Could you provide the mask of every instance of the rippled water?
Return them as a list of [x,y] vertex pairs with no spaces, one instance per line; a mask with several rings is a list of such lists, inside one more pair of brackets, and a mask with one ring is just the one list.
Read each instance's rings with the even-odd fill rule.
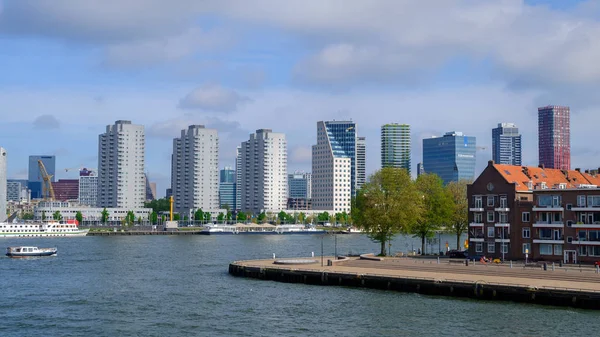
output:
[[[321,236],[239,236],[151,236],[62,238],[48,239],[5,239],[0,242],[3,246],[16,245],[58,246],[58,257],[19,259],[0,258],[0,336],[325,336],[469,336],[480,335],[497,336],[512,335],[535,336],[597,335],[598,312],[509,303],[485,302],[352,288],[312,286],[238,278],[228,275],[228,265],[232,260],[270,258],[274,253],[282,257],[320,255]],[[337,235],[337,251],[341,253],[360,253],[377,251],[378,245],[359,235]],[[392,244],[399,250],[418,242],[401,237]],[[333,254],[334,237],[328,236],[323,239],[325,254]]]

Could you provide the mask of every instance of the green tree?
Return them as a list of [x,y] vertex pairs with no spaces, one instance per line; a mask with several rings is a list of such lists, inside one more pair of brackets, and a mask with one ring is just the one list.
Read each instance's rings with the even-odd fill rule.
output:
[[204,215],[204,220],[206,223],[210,223],[212,220],[212,216],[210,212],[205,212]]
[[129,226],[132,225],[135,221],[135,213],[134,215],[133,211],[128,211],[126,216],[125,219],[125,224]]
[[431,238],[435,235],[435,231],[440,230],[443,225],[449,221],[452,214],[453,206],[452,196],[444,186],[442,181],[436,174],[422,174],[417,178],[416,183],[417,189],[420,197],[423,202],[423,212],[420,218],[414,222],[410,232],[415,236],[421,238],[421,251],[425,253],[425,239]]
[[188,221],[189,220],[189,216],[187,215],[185,215],[183,219],[184,221]]
[[223,222],[225,218],[225,214],[221,212],[220,212],[217,217],[217,221],[221,223]]
[[232,219],[232,212],[229,210],[227,210],[226,217],[227,222],[230,222]]
[[142,224],[142,220],[143,221],[141,216],[139,216],[137,222],[140,226]]
[[380,243],[381,247],[380,255],[386,255],[385,243],[390,241],[396,234],[408,232],[411,224],[415,223],[422,211],[422,201],[414,183],[406,170],[399,168],[384,168],[372,175],[359,191],[352,207],[352,216],[357,226],[363,229],[372,240]]
[[343,223],[343,217],[342,213],[336,213],[335,216],[335,222],[339,224]]
[[149,214],[149,220],[152,224],[156,224],[158,221],[158,214],[154,211]]
[[450,217],[449,232],[453,233],[456,237],[457,249],[461,246],[461,237],[468,229],[468,215],[469,203],[467,197],[467,186],[471,182],[463,179],[456,182],[450,182],[446,187],[446,188],[452,197],[453,201],[453,207],[452,214]]
[[194,220],[196,221],[200,221],[204,220],[204,214],[202,210],[203,209],[198,209],[194,214]]
[[165,222],[166,218],[165,214],[164,216],[163,214],[161,218],[163,223]]
[[60,212],[61,211],[55,211],[53,214],[53,219],[57,221],[61,221],[63,217],[62,216]]
[[101,213],[101,221],[104,225],[108,221],[109,215],[109,213],[105,207]]
[[257,220],[257,222],[261,224],[264,223],[267,217],[265,213],[266,212],[262,212],[258,215]]
[[34,218],[34,214],[32,213],[22,213],[21,218],[21,219],[26,220],[33,220]]
[[305,224],[306,218],[306,214],[302,212],[300,212],[298,216],[298,220],[301,224]]
[[180,219],[180,215],[178,213],[174,213],[173,216],[173,221],[179,221]]
[[44,210],[42,213],[41,219],[43,220],[41,221],[45,221],[47,217],[46,218],[46,214]]
[[77,211],[75,217],[78,223],[81,224],[82,224],[83,220],[83,216],[81,212],[79,211]]
[[322,212],[324,213],[319,213],[317,216],[317,221],[320,222],[328,222],[330,217],[330,216],[328,212]]
[[237,213],[236,219],[238,222],[242,222],[245,223],[247,219],[247,215],[243,212],[241,211]]
[[147,208],[152,208],[154,212],[158,212],[157,213],[170,211],[170,202],[169,198],[164,198],[158,199],[147,202],[143,205]]
[[277,216],[280,222],[283,223],[287,221],[288,219],[288,214],[282,210],[282,211],[279,212]]

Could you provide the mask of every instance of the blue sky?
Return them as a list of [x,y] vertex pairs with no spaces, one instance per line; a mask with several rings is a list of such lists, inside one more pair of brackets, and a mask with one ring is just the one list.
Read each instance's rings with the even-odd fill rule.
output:
[[600,124],[600,66],[600,1],[442,0],[391,0],[369,1],[349,0],[289,1],[261,0],[248,1],[234,0],[145,0],[65,1],[0,0],[0,145],[9,151],[9,178],[25,178],[28,155],[34,154],[56,154],[58,178],[73,177],[64,168],[97,167],[97,136],[117,119],[128,119],[147,127],[147,171],[162,195],[169,184],[171,139],[189,124],[201,124],[219,129],[221,166],[232,165],[236,146],[257,128],[271,128],[288,136],[289,170],[310,170],[310,147],[315,141],[317,120],[350,119],[358,122],[358,133],[367,137],[367,167],[369,174],[379,167],[379,130],[382,123],[397,122],[411,124],[413,135],[413,167],[421,158],[421,139],[453,130],[477,137],[478,146],[488,148],[478,152],[478,172],[491,157],[491,129],[499,122],[516,122],[523,134],[525,164],[537,165],[537,106],[552,104],[570,105],[572,112],[572,167],[592,168],[600,166],[598,146],[588,140]]

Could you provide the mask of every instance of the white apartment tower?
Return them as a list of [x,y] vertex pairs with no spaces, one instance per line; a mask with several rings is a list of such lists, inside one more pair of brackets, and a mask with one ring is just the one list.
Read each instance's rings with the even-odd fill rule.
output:
[[219,151],[218,133],[216,129],[209,129],[202,125],[190,125],[187,130],[181,130],[181,137],[173,139],[172,171],[171,184],[174,201],[174,208],[182,217],[186,215],[191,218],[196,210],[201,209],[205,212],[210,211],[215,211],[219,209],[219,169],[218,165]]
[[287,146],[285,134],[273,132],[269,129],[260,129],[250,135],[249,140],[242,143],[240,148],[241,174],[241,199],[243,211],[250,211],[255,214],[262,212],[278,212],[286,208],[287,202],[287,182],[288,178],[287,171]]
[[4,222],[7,220],[7,216],[6,211],[7,213],[7,153],[4,148],[0,147],[0,222]]
[[131,121],[119,120],[113,125],[107,125],[105,133],[99,135],[98,168],[97,207],[104,207],[134,209],[143,207],[145,199],[145,179],[144,175],[145,161],[145,146],[144,125],[132,125]]
[[343,147],[338,144],[332,133],[328,132],[328,122],[321,121],[317,123],[317,144],[312,146],[312,208],[315,210],[322,210],[333,211],[337,213],[346,212],[350,213],[352,186],[351,178],[352,168],[352,154],[345,151]]

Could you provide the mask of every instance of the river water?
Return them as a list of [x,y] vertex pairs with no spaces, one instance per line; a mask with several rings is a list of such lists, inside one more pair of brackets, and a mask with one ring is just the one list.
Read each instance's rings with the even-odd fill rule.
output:
[[[510,303],[490,302],[341,287],[310,286],[232,277],[228,273],[228,264],[233,260],[270,258],[274,252],[278,257],[319,256],[322,242],[325,254],[332,255],[336,247],[339,254],[377,252],[379,246],[362,235],[337,235],[337,247],[333,236],[307,235],[275,235],[257,236],[232,235],[228,236],[152,236],[10,239],[0,241],[4,246],[19,245],[36,245],[40,247],[59,247],[58,257],[18,259],[0,258],[0,336],[328,336],[501,336],[510,335],[535,336],[598,335],[598,312]],[[392,243],[392,251],[416,249],[418,242],[411,238],[399,238]],[[449,237],[442,237],[442,241],[456,241]]]

